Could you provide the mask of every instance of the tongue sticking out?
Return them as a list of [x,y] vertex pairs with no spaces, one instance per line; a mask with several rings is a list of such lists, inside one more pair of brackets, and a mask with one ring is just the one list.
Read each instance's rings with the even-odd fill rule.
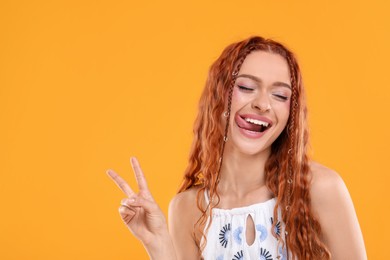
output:
[[258,125],[249,123],[249,124],[244,127],[244,129],[256,132],[262,132],[263,127],[264,128],[262,125]]
[[242,128],[250,131],[257,132],[262,132],[266,130],[268,128],[262,125],[259,125],[247,122],[242,126],[240,127]]
[[263,132],[267,130],[270,126],[270,123],[263,123],[262,121],[254,119],[247,118],[237,115],[236,118],[236,122],[239,127],[246,130],[254,132]]

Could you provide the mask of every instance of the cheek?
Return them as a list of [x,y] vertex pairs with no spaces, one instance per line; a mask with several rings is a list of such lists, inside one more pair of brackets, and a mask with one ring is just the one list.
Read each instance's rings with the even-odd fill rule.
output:
[[288,120],[289,119],[290,113],[290,101],[286,102],[285,102],[283,110],[285,123],[286,125]]
[[290,103],[291,104],[290,100],[284,103],[284,108],[285,112],[287,115],[287,117],[289,117],[290,111],[290,105],[291,107]]
[[234,88],[232,95],[232,110],[234,106],[236,108],[242,106],[244,106],[242,105],[248,102],[248,97],[246,96],[242,93],[236,88]]
[[286,123],[290,115],[290,100],[286,102],[283,105],[283,113],[286,119]]
[[288,102],[278,103],[273,106],[273,108],[278,117],[280,123],[287,124],[288,118],[289,120],[290,112],[290,101],[286,101]]
[[232,102],[235,102],[238,97],[239,99],[239,95],[240,93],[236,90],[238,89],[234,87],[233,89],[232,96]]

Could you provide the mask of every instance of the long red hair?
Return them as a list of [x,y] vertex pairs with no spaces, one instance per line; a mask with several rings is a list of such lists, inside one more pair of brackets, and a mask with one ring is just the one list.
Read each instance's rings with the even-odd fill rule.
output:
[[[288,248],[291,255],[299,259],[330,259],[330,253],[320,238],[321,234],[321,227],[311,210],[310,185],[311,175],[309,170],[307,150],[308,140],[307,110],[300,69],[294,54],[281,44],[272,40],[259,37],[252,37],[243,41],[229,45],[212,65],[209,72],[205,87],[199,102],[199,111],[194,126],[194,137],[187,168],[179,192],[184,191],[196,185],[201,184],[197,194],[197,205],[203,214],[197,223],[198,228],[204,225],[213,208],[219,203],[217,188],[220,168],[222,164],[225,139],[227,135],[229,118],[224,122],[221,116],[227,108],[229,113],[235,79],[246,56],[253,51],[264,51],[280,55],[286,59],[290,70],[292,91],[289,120],[286,127],[271,147],[271,154],[266,163],[265,168],[266,185],[276,198],[276,205],[274,211],[274,219],[278,219],[278,208],[280,208],[285,226],[286,236],[277,238]],[[203,195],[205,190],[209,191],[211,202],[207,207]],[[205,238],[204,230],[199,230],[204,238]]]

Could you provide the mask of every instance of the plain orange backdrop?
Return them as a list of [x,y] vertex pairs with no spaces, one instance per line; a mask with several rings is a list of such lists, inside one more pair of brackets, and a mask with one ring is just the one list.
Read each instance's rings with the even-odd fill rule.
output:
[[136,188],[129,162],[130,156],[135,155],[139,158],[154,196],[166,214],[169,201],[176,192],[185,168],[192,137],[192,124],[196,114],[198,100],[210,65],[227,45],[252,35],[261,35],[283,42],[297,54],[302,68],[309,103],[312,155],[314,159],[338,171],[346,183],[354,202],[370,259],[389,259],[388,241],[390,212],[389,201],[389,99],[390,21],[388,1],[309,1],[274,1],[270,0],[232,1],[178,1],[91,1],[2,1],[0,6],[0,259],[148,259],[142,246],[121,223],[117,210],[123,195],[104,173],[109,167],[120,173]]

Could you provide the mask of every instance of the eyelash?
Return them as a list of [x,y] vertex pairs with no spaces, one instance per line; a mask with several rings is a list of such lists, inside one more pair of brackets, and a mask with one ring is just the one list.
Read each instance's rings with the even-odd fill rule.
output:
[[288,99],[288,97],[286,96],[281,95],[277,94],[274,94],[274,96],[284,101],[287,101]]
[[254,89],[250,88],[243,86],[238,85],[238,88],[243,91],[254,91],[252,90]]
[[[237,85],[237,86],[241,91],[250,92],[254,90],[254,89],[246,87],[241,85]],[[274,96],[282,101],[287,101],[288,99],[288,97],[283,95],[277,94],[273,94]]]

